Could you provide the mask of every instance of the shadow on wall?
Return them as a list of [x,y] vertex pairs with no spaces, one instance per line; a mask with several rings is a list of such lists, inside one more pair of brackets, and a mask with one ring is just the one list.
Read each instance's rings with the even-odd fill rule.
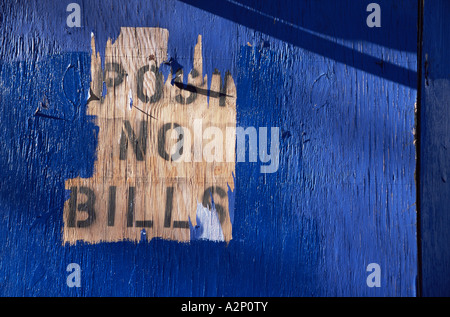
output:
[[86,113],[86,100],[89,87],[90,55],[82,53],[70,53],[52,57],[42,62],[21,62],[0,64],[0,76],[2,110],[0,118],[0,130],[3,136],[0,141],[0,164],[2,179],[0,183],[0,206],[7,206],[6,211],[11,207],[20,210],[28,210],[32,215],[53,214],[59,215],[65,201],[64,180],[78,176],[87,177],[93,173],[98,129]]
[[[374,1],[292,1],[287,0],[277,1],[231,0],[217,3],[206,0],[178,0],[180,1],[252,29],[322,56],[412,88],[416,88],[416,67],[414,59],[412,65],[404,65],[410,63],[405,56],[404,60],[387,60],[387,56],[377,57],[368,54],[374,51],[374,46],[365,44],[374,44],[386,48],[415,53],[417,49],[416,36],[411,36],[411,32],[417,30],[417,10],[407,10],[401,11],[393,7],[409,7],[404,4],[400,5],[397,1],[379,0],[375,1],[381,7],[381,27],[368,28],[366,21],[371,12],[367,12],[367,6]],[[359,50],[343,44],[347,40],[357,42]],[[390,35],[393,31],[397,34],[406,34],[401,40],[395,39]],[[415,1],[410,6],[418,7]],[[380,48],[382,56],[384,50]]]

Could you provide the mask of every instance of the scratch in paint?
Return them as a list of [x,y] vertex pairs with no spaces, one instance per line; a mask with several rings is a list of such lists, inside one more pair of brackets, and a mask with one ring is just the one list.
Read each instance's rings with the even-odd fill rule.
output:
[[52,119],[67,121],[66,119],[57,117],[55,116],[49,115],[42,113],[40,109],[38,108],[40,107],[38,107],[35,112],[34,115],[36,117],[40,117]]

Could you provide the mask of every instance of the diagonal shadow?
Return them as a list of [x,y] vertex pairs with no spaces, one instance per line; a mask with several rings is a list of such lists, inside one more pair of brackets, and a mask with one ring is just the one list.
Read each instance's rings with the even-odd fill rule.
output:
[[[291,1],[289,10],[285,7],[279,11],[268,12],[267,5],[264,11],[263,7],[268,3],[261,4],[254,1],[223,1],[219,2],[206,0],[178,0],[182,2],[247,27],[322,56],[353,67],[374,75],[414,89],[417,89],[417,72],[398,65],[390,61],[381,59],[358,51],[318,35],[325,28],[310,29],[293,23],[293,14],[284,18],[282,12],[296,11],[300,12],[306,6],[310,5],[308,1],[296,2]],[[383,31],[373,29],[369,31],[357,30],[358,26],[352,26],[351,22],[344,22],[345,26],[335,27],[336,21],[330,21],[326,22],[329,33],[325,35],[334,39],[339,38],[346,38],[363,40],[373,43],[395,48],[404,51],[415,51],[416,47],[414,41],[417,35],[409,36],[401,36],[407,32],[415,31],[415,21],[411,24],[412,17],[404,16],[397,19],[397,27],[389,20]],[[365,23],[367,15],[364,4],[359,1],[341,1],[336,5],[329,1],[320,2],[320,8],[325,8],[329,11],[337,8],[336,17],[350,10],[359,10],[357,15],[353,14],[350,18]],[[278,4],[273,1],[268,1],[273,6],[283,7],[282,3]],[[399,34],[392,35],[389,29]],[[391,4],[385,3],[386,10]],[[402,41],[396,39],[400,34]],[[371,31],[377,35],[372,35]]]

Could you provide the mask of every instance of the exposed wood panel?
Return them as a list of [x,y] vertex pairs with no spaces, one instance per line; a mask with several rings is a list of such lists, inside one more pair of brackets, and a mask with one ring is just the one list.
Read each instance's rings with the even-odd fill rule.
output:
[[[174,69],[165,82],[159,69],[161,62],[167,61],[167,47],[169,32],[161,28],[124,28],[114,42],[108,41],[105,53],[105,71],[102,70],[102,61],[95,49],[95,36],[92,37],[91,74],[92,78],[87,114],[95,117],[99,130],[94,176],[87,178],[75,178],[67,181],[66,188],[72,191],[71,196],[66,202],[64,212],[64,241],[74,243],[78,241],[95,242],[110,242],[124,240],[140,240],[143,231],[149,240],[158,237],[185,242],[191,240],[190,231],[203,224],[202,230],[218,232],[215,240],[230,242],[232,236],[227,189],[234,191],[236,115],[236,91],[233,79],[228,73],[225,78],[226,86],[221,89],[221,74],[213,74],[209,92],[207,76],[203,77],[202,43],[200,34],[194,49],[193,69],[188,73],[187,87],[183,86],[183,69]],[[204,209],[217,215],[215,223],[197,223],[197,209]]]
[[[416,238],[414,115],[417,79],[417,2],[380,0],[382,28],[369,28],[366,23],[368,1],[225,1],[213,4],[209,1],[78,1],[81,8],[81,27],[67,27],[68,2],[36,1],[3,3],[0,57],[1,86],[0,141],[0,241],[1,245],[0,279],[2,295],[124,296],[414,296],[416,292],[417,261]],[[188,211],[198,226],[190,226],[189,235],[179,238],[168,234],[146,235],[139,229],[112,242],[100,242],[107,233],[85,239],[93,244],[65,236],[64,204],[69,208],[72,183],[108,172],[108,142],[115,139],[116,156],[121,133],[139,130],[108,123],[117,119],[92,110],[88,106],[116,96],[107,91],[103,95],[103,83],[98,82],[113,44],[121,35],[122,28],[158,28],[168,31],[166,54],[183,67],[183,86],[206,77],[205,88],[209,92],[208,111],[222,98],[212,98],[211,91],[221,91],[238,98],[225,98],[233,113],[212,112],[211,120],[244,128],[254,128],[258,141],[253,148],[246,143],[244,160],[224,164],[227,200],[231,230],[225,230],[225,241],[220,241],[202,231],[211,219],[203,208]],[[180,87],[170,82],[172,67],[163,63],[157,51],[147,65],[158,67],[167,89],[176,95]],[[205,106],[205,102],[192,109],[168,111],[167,115],[190,125],[196,111]],[[70,263],[80,264],[81,287],[67,287],[67,267]],[[108,185],[95,210],[107,224],[111,191]],[[381,269],[381,287],[368,287],[368,266],[375,262]],[[158,118],[158,110],[147,105],[134,103],[138,98],[137,87],[130,92],[134,105]],[[130,191],[117,186],[118,208],[126,209]],[[201,39],[202,76],[188,79],[188,75],[199,60],[199,35]],[[131,100],[126,89],[118,95],[126,104]],[[157,190],[162,207],[168,191]],[[186,203],[200,199],[184,191]],[[104,126],[117,129],[104,138]],[[266,148],[260,146],[264,130],[267,134]],[[113,58],[127,60],[127,54],[113,54]],[[84,202],[77,212],[85,213],[87,206]],[[273,173],[262,173],[271,163]],[[98,55],[92,55],[92,38]],[[175,180],[174,188],[184,186]],[[93,94],[98,99],[88,103]],[[148,85],[147,95],[154,91]],[[136,174],[140,167],[133,164]]]

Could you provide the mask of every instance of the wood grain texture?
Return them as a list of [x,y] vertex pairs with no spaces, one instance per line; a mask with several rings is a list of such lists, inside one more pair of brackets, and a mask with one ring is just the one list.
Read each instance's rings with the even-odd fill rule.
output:
[[[80,1],[82,21],[80,29],[66,27],[66,2],[34,1],[3,2],[0,7],[2,23],[0,38],[1,107],[0,118],[0,245],[0,294],[11,296],[408,296],[416,296],[417,257],[415,188],[414,106],[417,94],[417,1],[378,0],[382,10],[382,28],[367,28],[367,1],[353,0],[331,1],[174,1]],[[236,89],[235,122],[236,127],[279,127],[279,169],[273,174],[261,174],[262,160],[234,163],[233,190],[227,189],[232,237],[228,242],[205,239],[202,231],[208,219],[195,218],[198,227],[189,228],[189,239],[162,234],[151,240],[136,228],[126,241],[98,242],[110,234],[104,233],[91,239],[100,243],[77,242],[65,244],[65,206],[72,196],[68,189],[82,180],[98,176],[99,165],[108,164],[105,139],[113,135],[118,145],[124,123],[110,124],[115,116],[104,116],[89,107],[113,97],[111,89],[91,79],[100,77],[108,58],[127,60],[128,54],[112,54],[108,51],[121,36],[122,28],[155,28],[168,30],[167,48],[160,51],[183,66],[183,84],[206,77],[208,90],[225,85],[228,71]],[[158,51],[152,51],[156,61],[146,60],[145,65],[158,67],[172,94],[180,93],[170,83],[171,68],[161,62]],[[66,283],[68,263],[78,263],[82,271],[80,288],[69,288]],[[378,263],[381,268],[381,287],[369,288],[366,283],[368,263]],[[187,74],[197,66],[199,35],[201,35],[202,75],[191,79]],[[127,106],[129,90],[122,88],[119,96]],[[129,195],[129,189],[117,187],[116,197]],[[131,89],[132,104],[139,107],[137,94]],[[151,115],[158,119],[163,110],[157,107]],[[167,192],[157,189],[161,201],[166,200]],[[144,117],[141,112],[123,112],[127,115]],[[107,207],[109,197],[100,197],[100,201]],[[128,147],[128,157],[134,160],[135,153]],[[184,113],[177,119],[190,124]],[[93,55],[91,32],[94,34],[95,50]],[[154,91],[148,85],[146,94],[150,97]],[[101,193],[110,194],[109,188],[101,188]],[[101,100],[87,102],[94,95]],[[115,130],[105,134],[104,126]]]
[[[103,72],[101,59],[95,48],[95,37],[92,37],[91,75],[91,92],[95,97],[88,103],[87,114],[95,117],[99,130],[94,174],[90,179],[78,178],[67,180],[66,189],[77,190],[65,204],[64,242],[75,243],[80,240],[90,242],[129,240],[140,240],[143,227],[148,239],[159,237],[183,242],[190,241],[190,227],[197,227],[197,208],[211,208],[210,213],[218,214],[220,227],[211,229],[219,231],[225,241],[229,242],[232,236],[227,189],[234,191],[236,110],[236,89],[232,77],[227,75],[222,106],[219,99],[200,92],[208,90],[208,77],[203,75],[202,43],[200,34],[194,49],[193,68],[189,73],[187,82],[195,91],[183,91],[171,80],[176,76],[176,80],[183,81],[183,73],[173,71],[164,83],[159,68],[161,63],[167,60],[168,30],[157,28],[121,28],[121,32],[115,41],[107,41],[104,64],[111,68]],[[80,188],[92,191],[92,206],[81,209],[81,214],[89,214],[88,208],[92,209],[92,222],[86,223],[86,215],[80,215],[80,204],[76,202]],[[220,74],[212,74],[211,91],[220,92]],[[220,213],[212,208],[212,204],[204,205],[205,200],[220,205]],[[179,156],[174,158],[172,147],[182,141],[182,146],[175,153]],[[107,93],[102,92],[104,82],[108,82]],[[183,130],[173,131],[177,126]],[[78,217],[85,218],[81,220],[72,219]],[[111,187],[115,193],[111,197]],[[177,135],[170,137],[173,132]]]
[[450,42],[448,38],[450,5],[447,1],[424,1],[424,10],[422,70],[421,86],[422,90],[421,121],[421,162],[420,179],[421,210],[423,296],[450,296],[450,254],[448,246],[450,245],[450,231],[449,198],[450,188],[448,181],[450,167],[449,144],[450,127],[449,118],[450,78],[449,74],[450,66],[447,50],[450,46]]

